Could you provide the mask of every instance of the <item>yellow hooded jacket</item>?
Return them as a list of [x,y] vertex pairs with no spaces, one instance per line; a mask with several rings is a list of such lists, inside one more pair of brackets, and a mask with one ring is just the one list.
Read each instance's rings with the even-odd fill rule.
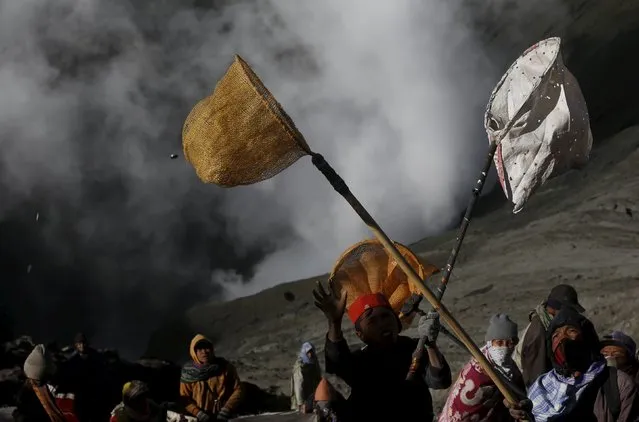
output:
[[[219,358],[216,358],[219,370],[205,380],[196,380],[198,381],[185,380],[185,371],[188,366],[193,364],[186,364],[183,370],[183,374],[180,385],[180,396],[187,412],[196,417],[200,410],[212,415],[218,413],[223,409],[232,414],[236,412],[241,399],[241,386],[239,377],[235,368],[231,363]],[[210,341],[205,336],[198,334],[192,340],[190,344],[190,355],[194,364],[201,364],[198,360],[195,351],[195,345],[202,340]]]

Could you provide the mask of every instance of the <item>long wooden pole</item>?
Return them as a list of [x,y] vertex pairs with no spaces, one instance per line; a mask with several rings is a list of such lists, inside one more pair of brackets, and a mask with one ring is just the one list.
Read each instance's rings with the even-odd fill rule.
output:
[[[520,117],[521,112],[523,107],[520,107],[516,114],[508,123],[501,132],[498,138],[492,141],[480,175],[473,190],[468,204],[454,244],[450,254],[441,280],[437,289],[436,298],[441,302],[449,281],[471,219],[474,208],[482,192],[488,174],[492,165],[497,148],[500,143]],[[423,349],[426,339],[420,338],[413,356],[413,360],[407,374],[407,379],[413,379],[423,353]],[[417,299],[415,305],[417,308],[423,296]]]
[[[497,143],[492,143],[490,148],[480,175],[472,191],[471,197],[468,204],[454,245],[451,251],[442,277],[436,292],[436,298],[441,302],[464,239],[471,220],[472,214],[478,199],[482,191],[496,151]],[[420,337],[414,353],[412,362],[407,375],[407,381],[414,378],[419,367],[424,351],[424,346],[427,339],[424,337]],[[423,296],[419,296],[414,303],[417,308]],[[459,341],[452,335],[449,337],[454,341]]]
[[497,373],[491,364],[448,310],[427,287],[416,272],[404,258],[378,224],[352,193],[344,181],[326,161],[320,154],[312,153],[312,162],[327,179],[338,193],[343,196],[369,228],[394,260],[405,273],[412,284],[417,287],[435,310],[457,336],[491,379],[509,403],[518,404],[515,396]]

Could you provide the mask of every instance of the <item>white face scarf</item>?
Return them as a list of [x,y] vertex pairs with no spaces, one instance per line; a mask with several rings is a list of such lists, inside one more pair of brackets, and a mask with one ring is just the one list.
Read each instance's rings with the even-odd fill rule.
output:
[[487,344],[487,351],[490,358],[494,364],[498,366],[502,373],[511,379],[513,374],[512,367],[514,363],[512,356],[514,352],[514,348],[508,347],[503,347],[493,346],[490,340]]

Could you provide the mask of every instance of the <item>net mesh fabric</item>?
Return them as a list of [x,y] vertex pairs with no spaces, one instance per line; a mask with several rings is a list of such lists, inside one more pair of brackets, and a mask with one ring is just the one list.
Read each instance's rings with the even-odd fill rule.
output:
[[[340,294],[344,289],[347,293],[347,309],[360,296],[365,294],[382,293],[386,298],[397,315],[400,311],[402,306],[412,293],[420,293],[417,289],[410,284],[405,273],[388,254],[378,240],[370,239],[358,243],[352,246],[341,255],[334,267],[330,275],[337,290]],[[394,242],[396,247],[409,264],[417,273],[422,280],[438,272],[438,268],[432,264],[424,263],[408,248],[398,242]],[[410,325],[410,320],[406,321]]]
[[579,168],[587,164],[592,146],[592,134],[590,129],[587,105],[577,81],[564,64],[561,53],[561,38],[554,37],[539,42],[531,47],[513,63],[493,91],[485,115],[485,126],[489,142],[497,142],[494,161],[501,187],[513,206],[513,213],[520,212],[531,195],[549,179],[575,167]]
[[195,169],[198,176],[202,181],[228,187],[252,184],[273,177],[303,156],[311,153],[307,143],[290,118],[246,62],[236,55],[235,59],[217,85],[213,93],[196,104],[187,117],[183,127],[182,136],[184,155],[187,160]]
[[[506,127],[510,120],[510,115],[514,115],[530,100],[533,93],[543,82],[548,72],[552,71],[559,53],[561,44],[559,38],[555,37],[539,42],[528,48],[510,67],[492,91],[485,114],[485,128],[490,132],[498,132]],[[496,133],[492,138],[496,138],[501,133]],[[539,96],[542,101],[545,97]],[[516,84],[516,90],[512,87]]]

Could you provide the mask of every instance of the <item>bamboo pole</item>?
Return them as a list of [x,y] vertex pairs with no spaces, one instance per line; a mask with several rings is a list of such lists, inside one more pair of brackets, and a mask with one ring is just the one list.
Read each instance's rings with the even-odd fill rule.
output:
[[514,404],[518,402],[515,396],[496,372],[494,368],[465,331],[448,310],[427,287],[416,272],[404,258],[378,224],[352,193],[344,181],[325,160],[320,154],[312,153],[312,162],[327,179],[338,193],[342,195],[373,233],[394,260],[405,273],[412,284],[419,289],[422,294],[453,332],[465,346],[491,379],[509,403]]

